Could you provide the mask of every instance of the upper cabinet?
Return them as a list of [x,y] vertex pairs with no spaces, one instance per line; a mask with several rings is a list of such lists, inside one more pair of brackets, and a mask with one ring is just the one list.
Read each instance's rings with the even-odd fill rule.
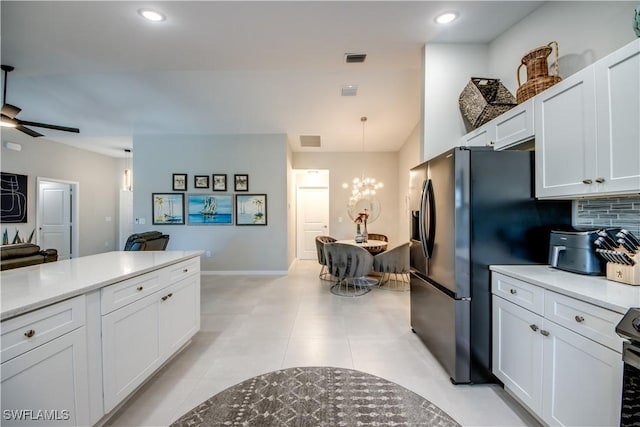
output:
[[466,146],[493,146],[495,150],[499,150],[511,147],[520,143],[533,139],[534,135],[534,116],[533,99],[530,99],[495,118],[462,137],[461,145]]
[[534,97],[536,152],[536,196],[540,198],[571,198],[595,195],[608,195],[640,192],[640,95],[640,39],[631,43]]

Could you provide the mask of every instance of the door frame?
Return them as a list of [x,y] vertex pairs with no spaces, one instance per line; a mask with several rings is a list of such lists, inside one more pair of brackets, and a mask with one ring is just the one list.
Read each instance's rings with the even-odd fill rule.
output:
[[36,179],[36,201],[35,205],[36,209],[36,229],[38,233],[36,233],[36,242],[39,243],[39,231],[42,223],[41,213],[39,209],[40,203],[40,190],[41,184],[45,183],[66,184],[70,186],[71,192],[71,219],[70,223],[71,227],[71,239],[70,258],[75,258],[79,256],[79,198],[80,186],[79,182],[42,177],[37,176]]
[[295,255],[295,259],[300,259],[300,238],[302,225],[298,214],[300,207],[300,189],[305,188],[313,188],[326,189],[328,201],[327,206],[327,225],[326,234],[330,235],[330,171],[327,169],[294,169],[293,173],[295,184],[295,196],[296,200],[295,217],[295,242],[296,246]]

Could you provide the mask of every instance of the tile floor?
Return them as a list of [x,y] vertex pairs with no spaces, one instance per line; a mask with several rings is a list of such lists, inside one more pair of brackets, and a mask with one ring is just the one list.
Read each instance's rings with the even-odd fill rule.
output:
[[375,289],[364,296],[352,298],[335,296],[329,293],[329,284],[318,279],[319,265],[314,261],[297,261],[287,276],[202,276],[201,329],[190,345],[150,380],[108,421],[109,426],[167,426],[187,411],[216,393],[253,376],[282,368],[301,366],[333,366],[359,370],[379,376],[408,388],[431,401],[466,426],[510,426],[537,425],[536,421],[496,385],[453,386],[442,368],[411,330],[409,322],[409,293]]

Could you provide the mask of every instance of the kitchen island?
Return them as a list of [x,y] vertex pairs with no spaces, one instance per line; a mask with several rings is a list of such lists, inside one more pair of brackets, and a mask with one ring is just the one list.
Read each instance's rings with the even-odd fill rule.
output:
[[504,388],[547,425],[619,425],[622,391],[622,339],[615,333],[615,327],[630,307],[640,306],[640,287],[609,281],[605,277],[580,275],[540,265],[515,266],[492,266],[492,371],[504,384]]
[[102,422],[118,409],[131,394],[188,342],[200,327],[200,251],[129,251],[112,252],[16,269],[2,272],[0,285],[2,342],[1,354],[3,399],[2,403],[3,425],[47,425],[53,423],[64,425],[92,425]]

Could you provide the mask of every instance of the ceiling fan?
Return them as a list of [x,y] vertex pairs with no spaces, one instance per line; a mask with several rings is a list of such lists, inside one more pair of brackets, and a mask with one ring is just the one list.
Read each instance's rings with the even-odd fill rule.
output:
[[45,136],[40,133],[26,127],[27,126],[37,127],[69,132],[78,133],[80,132],[78,128],[68,127],[48,124],[28,121],[17,119],[16,116],[22,111],[19,107],[6,103],[7,79],[8,72],[14,71],[14,67],[9,65],[0,65],[1,68],[4,73],[4,80],[3,101],[0,119],[2,126],[13,127],[18,130],[33,137],[38,137]]

